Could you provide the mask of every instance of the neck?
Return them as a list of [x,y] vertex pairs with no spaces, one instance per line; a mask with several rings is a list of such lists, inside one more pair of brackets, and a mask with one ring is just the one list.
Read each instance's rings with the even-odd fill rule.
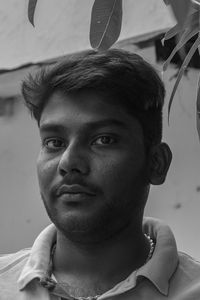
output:
[[108,289],[128,276],[132,272],[144,264],[149,252],[149,243],[142,231],[142,226],[137,226],[129,225],[117,234],[112,236],[111,238],[101,242],[92,244],[92,243],[85,244],[71,241],[58,230],[57,235],[57,243],[53,262],[54,272],[58,280],[79,285],[83,282],[87,281],[87,284],[91,286],[97,284],[97,282],[106,283],[105,289]]

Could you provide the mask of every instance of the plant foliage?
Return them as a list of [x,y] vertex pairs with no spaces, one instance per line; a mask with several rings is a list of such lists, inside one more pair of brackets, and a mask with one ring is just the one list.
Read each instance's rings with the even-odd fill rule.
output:
[[34,18],[35,10],[37,2],[37,0],[29,0],[28,7],[28,18],[31,24],[34,26]]
[[[177,21],[177,24],[165,34],[163,41],[176,36],[177,44],[163,66],[163,70],[166,70],[175,54],[182,49],[183,46],[193,37],[197,35],[197,37],[186,56],[181,66],[169,100],[168,109],[168,121],[169,119],[170,112],[175,93],[180,81],[190,61],[200,44],[200,0],[163,0],[165,4],[170,6]],[[90,44],[95,50],[100,51],[109,49],[117,40],[121,32],[122,18],[122,0],[95,0],[92,8],[90,28]],[[28,5],[28,18],[31,24],[34,26],[34,17],[37,1],[38,0],[29,0]],[[200,80],[199,80],[197,92],[197,125],[200,133]]]
[[197,129],[199,136],[199,140],[200,138],[200,77],[198,83],[197,95],[196,110],[196,117],[197,125]]
[[[192,37],[199,33],[200,27],[200,0],[168,0],[168,4],[172,6],[171,7],[177,20],[177,24],[165,34],[164,41],[172,37],[177,35],[179,37],[178,42],[176,46],[166,61],[163,66],[163,70],[165,71],[169,65],[169,64],[176,52],[180,50]],[[195,41],[191,47],[182,64],[178,73],[178,77],[177,78],[171,94],[168,106],[168,121],[169,118],[171,107],[177,88],[182,77],[191,59],[198,48],[200,44],[200,38],[199,34]],[[199,91],[199,86],[198,89]]]
[[120,35],[122,19],[122,0],[95,0],[93,5],[91,17],[90,32],[90,42],[93,49],[100,50],[106,50],[110,48],[116,41]]

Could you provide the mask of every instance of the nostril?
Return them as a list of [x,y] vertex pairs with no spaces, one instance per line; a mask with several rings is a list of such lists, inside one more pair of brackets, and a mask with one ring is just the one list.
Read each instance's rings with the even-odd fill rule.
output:
[[76,168],[66,169],[68,170],[61,168],[60,167],[59,172],[61,176],[65,176],[66,174],[73,173],[81,173],[81,171],[77,168]]
[[59,168],[59,171],[60,175],[64,177],[67,173],[64,169]]

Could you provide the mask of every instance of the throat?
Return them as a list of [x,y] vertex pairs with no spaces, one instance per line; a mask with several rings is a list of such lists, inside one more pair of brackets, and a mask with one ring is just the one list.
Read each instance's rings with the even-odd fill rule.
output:
[[126,279],[130,274],[143,265],[151,258],[154,248],[154,244],[152,240],[141,232],[134,239],[132,234],[128,231],[127,234],[109,242],[103,245],[99,248],[87,249],[79,248],[68,240],[57,238],[57,243],[53,249],[51,257],[52,259],[52,270],[57,282],[65,292],[75,298],[81,298],[96,297],[97,295],[101,295],[110,290],[117,284]]
[[[127,269],[125,273],[121,268],[120,272],[116,272],[116,274],[108,277],[103,274],[98,274],[98,276],[93,276],[95,275],[90,273],[82,274],[77,273],[73,274],[69,272],[67,273],[63,273],[58,271],[52,270],[57,282],[58,288],[60,287],[66,294],[71,296],[76,299],[81,300],[95,300],[101,295],[107,292],[113,288],[117,284],[118,284],[124,280],[136,269],[132,267]],[[151,259],[154,249],[154,245],[155,247],[153,240],[149,236],[145,235],[146,240],[149,245],[149,250],[147,254],[143,264],[147,263],[149,259]]]
[[87,300],[90,299],[97,299],[98,297],[106,292],[111,289],[115,285],[109,285],[102,282],[96,281],[93,280],[92,285],[89,278],[89,280],[83,279],[85,280],[77,280],[77,278],[73,278],[65,277],[64,282],[60,277],[58,274],[54,274],[55,277],[57,282],[58,288],[60,287],[67,295],[69,295],[74,298],[81,299],[87,298]]

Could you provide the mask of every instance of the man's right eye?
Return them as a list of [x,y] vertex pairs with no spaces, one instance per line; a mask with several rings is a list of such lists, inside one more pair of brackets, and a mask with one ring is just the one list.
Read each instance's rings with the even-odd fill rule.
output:
[[46,149],[51,150],[58,150],[63,148],[64,146],[65,148],[65,144],[63,140],[58,138],[51,138],[44,140],[43,144]]

